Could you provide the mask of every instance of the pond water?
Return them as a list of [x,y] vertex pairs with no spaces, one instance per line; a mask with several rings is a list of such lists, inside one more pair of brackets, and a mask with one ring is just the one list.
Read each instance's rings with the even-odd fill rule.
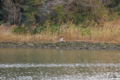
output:
[[51,49],[0,49],[0,80],[120,80],[120,51],[118,50],[69,50]]

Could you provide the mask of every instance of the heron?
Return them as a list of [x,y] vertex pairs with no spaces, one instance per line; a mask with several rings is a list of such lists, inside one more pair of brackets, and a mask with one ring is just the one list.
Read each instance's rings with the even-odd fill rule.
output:
[[63,38],[61,38],[60,41],[61,43],[63,40]]

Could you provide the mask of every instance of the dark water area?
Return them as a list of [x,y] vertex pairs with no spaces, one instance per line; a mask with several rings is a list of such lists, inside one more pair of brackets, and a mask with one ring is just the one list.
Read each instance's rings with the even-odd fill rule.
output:
[[120,80],[120,51],[118,50],[73,50],[47,49],[0,49],[0,80]]

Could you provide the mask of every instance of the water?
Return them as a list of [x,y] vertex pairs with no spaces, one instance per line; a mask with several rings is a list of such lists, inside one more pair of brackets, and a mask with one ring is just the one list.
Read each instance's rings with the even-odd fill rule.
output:
[[46,49],[0,49],[0,80],[120,80],[120,51],[114,50],[64,50]]

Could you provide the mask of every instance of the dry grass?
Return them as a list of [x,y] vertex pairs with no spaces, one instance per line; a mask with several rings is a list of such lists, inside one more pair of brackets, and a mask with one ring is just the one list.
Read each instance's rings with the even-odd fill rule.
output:
[[[11,28],[6,27],[8,26],[1,25],[0,28],[0,42],[58,42],[62,36],[64,39],[64,41],[83,41],[98,42],[115,43],[120,43],[120,21],[111,21],[113,22],[108,22],[104,23],[104,26],[102,27],[100,27],[96,25],[97,27],[88,26],[90,27],[85,29],[87,30],[81,30],[81,25],[76,26],[78,27],[73,27],[76,25],[72,24],[68,25],[69,24],[61,25],[60,27],[60,31],[54,32],[56,33],[51,34],[51,31],[49,30],[46,31],[48,32],[45,32],[33,35],[28,34],[26,35],[18,35],[11,32]],[[90,34],[89,32],[90,30]]]

